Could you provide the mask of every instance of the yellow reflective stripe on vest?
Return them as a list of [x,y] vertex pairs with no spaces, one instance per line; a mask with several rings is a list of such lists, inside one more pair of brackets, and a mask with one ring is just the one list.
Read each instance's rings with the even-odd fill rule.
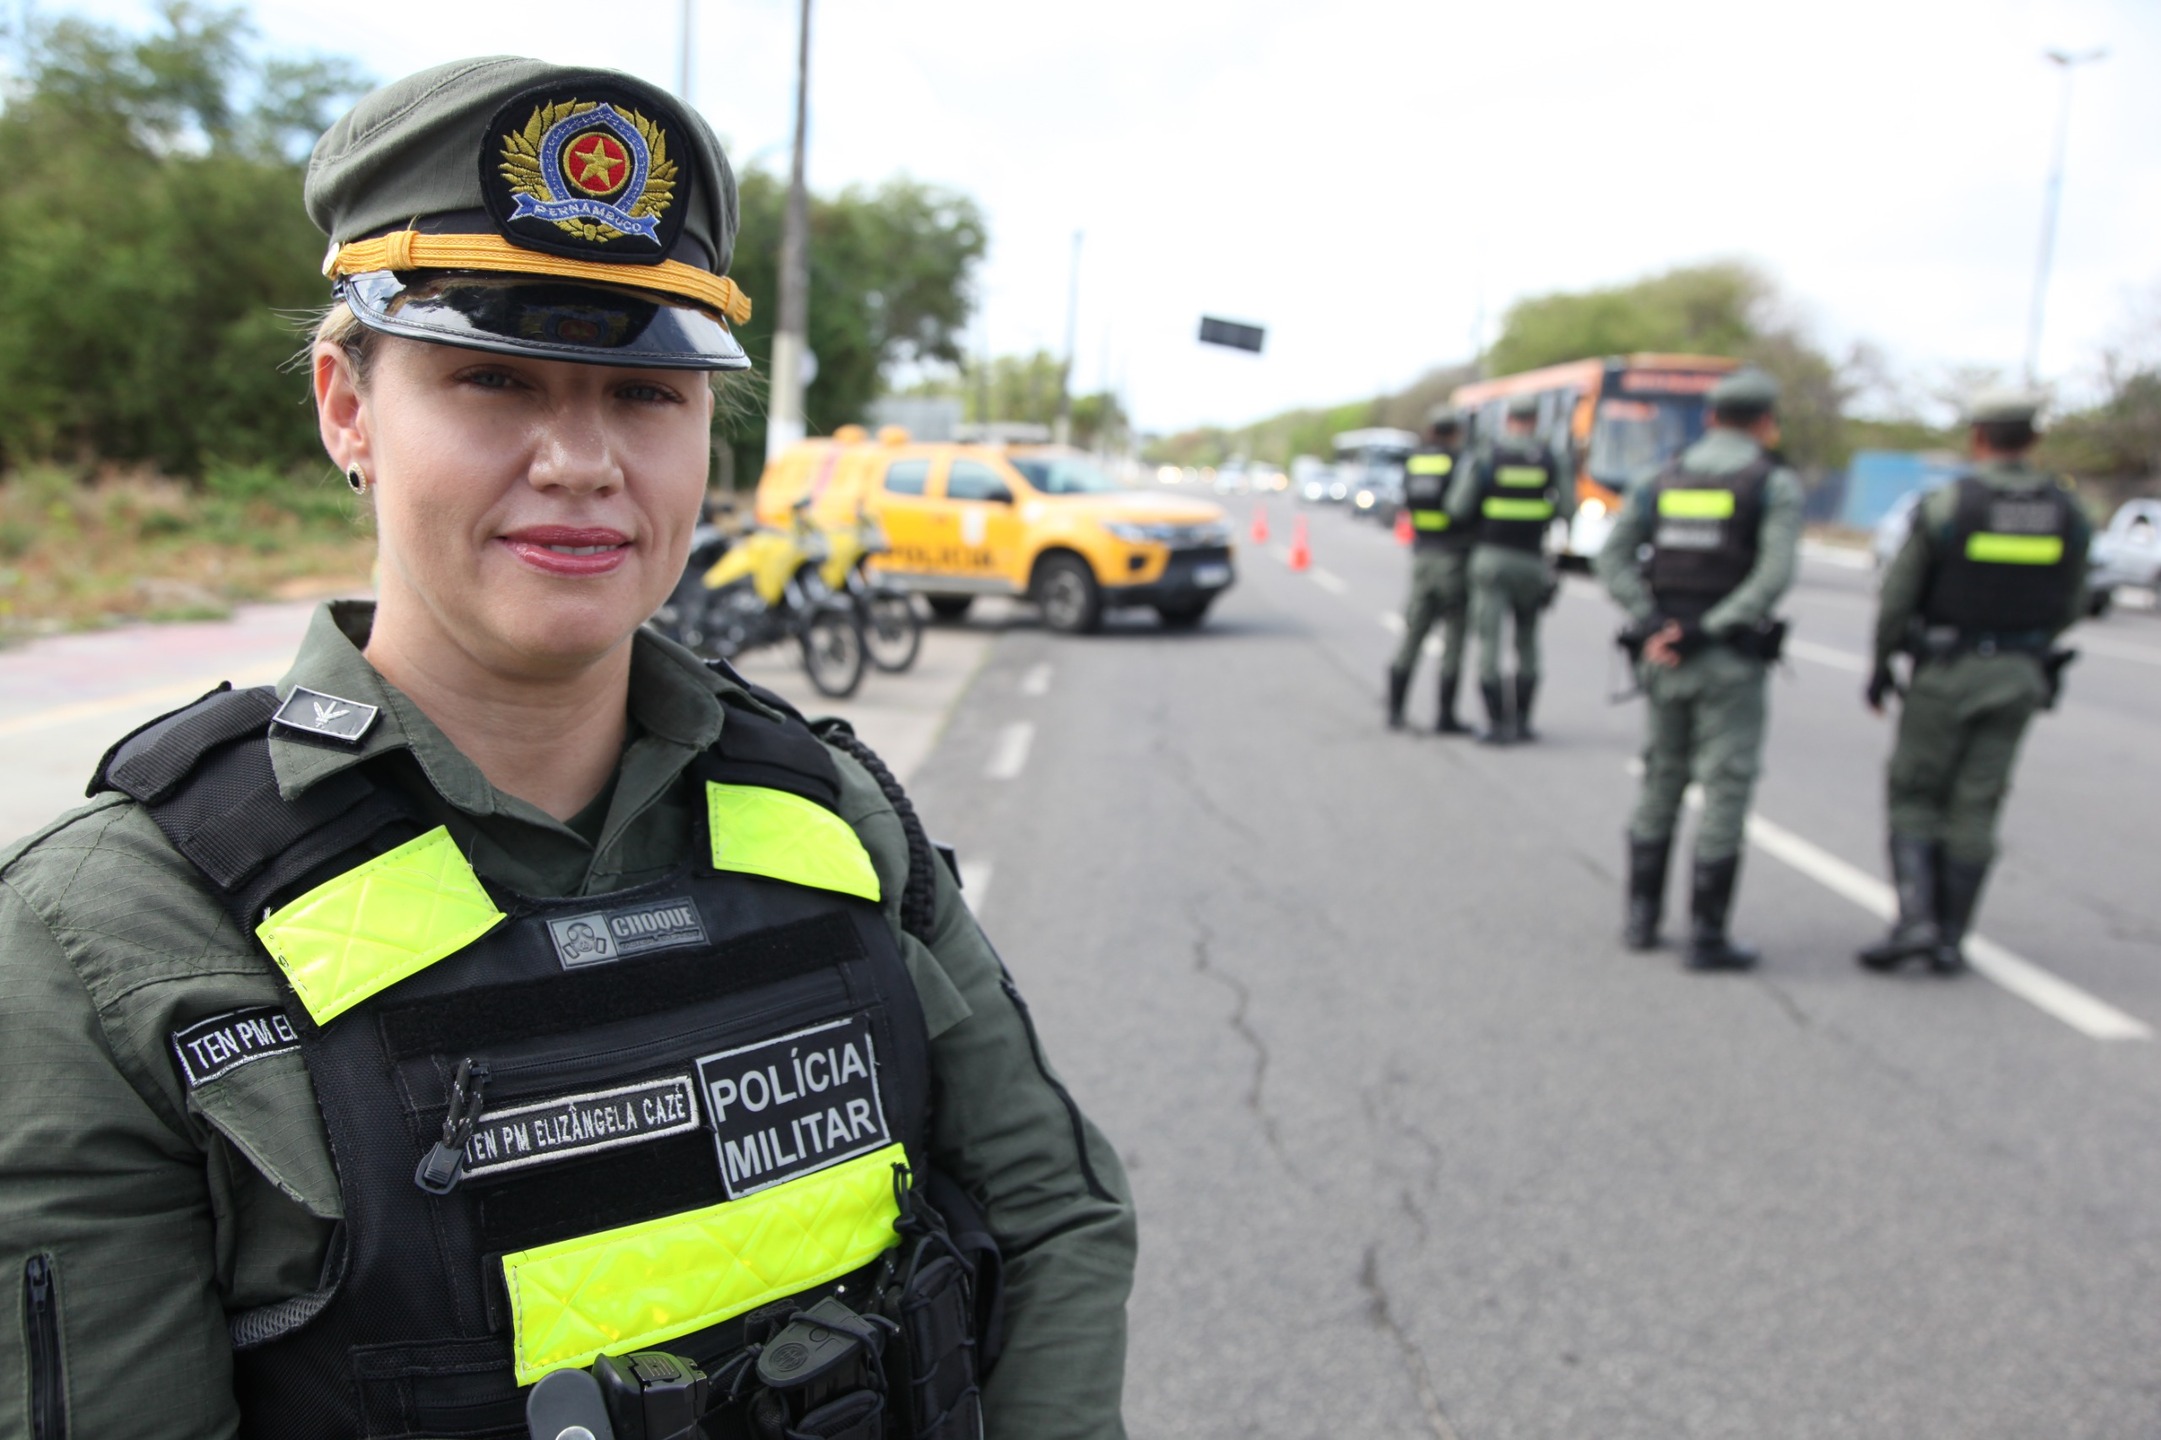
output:
[[371,996],[464,948],[504,920],[445,827],[438,827],[311,890],[271,914],[257,927],[257,934],[316,1023],[323,1024]]
[[1451,516],[1445,511],[1436,511],[1417,510],[1412,512],[1413,525],[1417,531],[1438,532],[1447,530],[1451,524]]
[[904,1146],[894,1145],[729,1202],[505,1255],[501,1263],[512,1316],[516,1383],[529,1386],[552,1369],[587,1366],[601,1353],[621,1354],[655,1346],[838,1278],[872,1261],[896,1243],[895,1166],[906,1164]]
[[1968,536],[1965,549],[1966,558],[1974,562],[2047,566],[2059,563],[2063,559],[2064,542],[2060,536],[2036,536],[1978,532]]
[[882,893],[873,864],[852,827],[828,809],[793,794],[769,788],[708,782],[707,793],[713,867],[718,870],[762,876],[855,896],[876,902]]
[[1550,519],[1555,512],[1554,503],[1544,500],[1517,499],[1494,496],[1486,499],[1481,506],[1484,518],[1506,521],[1532,521]]
[[1735,515],[1736,499],[1734,491],[1721,489],[1674,489],[1660,492],[1658,498],[1658,514],[1674,519],[1719,520],[1730,519]]
[[1495,481],[1498,486],[1514,488],[1543,488],[1548,482],[1548,472],[1541,466],[1501,465],[1496,468]]
[[1407,473],[1414,475],[1447,475],[1453,470],[1453,458],[1445,454],[1413,454],[1406,462]]

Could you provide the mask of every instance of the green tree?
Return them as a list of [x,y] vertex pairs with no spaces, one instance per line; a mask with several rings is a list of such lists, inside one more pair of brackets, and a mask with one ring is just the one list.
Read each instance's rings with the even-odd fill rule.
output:
[[209,458],[290,465],[314,455],[314,428],[303,381],[280,368],[298,345],[290,316],[327,298],[318,267],[323,242],[301,209],[302,154],[337,102],[362,86],[343,62],[260,59],[241,14],[170,0],[154,33],[138,38],[72,17],[37,24],[27,38],[27,62],[0,111],[0,152],[9,155],[13,202],[0,213],[0,349],[0,465],[45,458],[149,463],[174,474],[199,475]]
[[[818,367],[805,399],[807,428],[815,435],[861,419],[891,366],[920,362],[958,364],[962,358],[960,341],[969,318],[972,277],[987,248],[987,226],[976,203],[967,196],[902,178],[873,187],[853,186],[832,197],[811,196],[808,342]],[[778,304],[778,261],[787,190],[785,180],[755,169],[740,177],[741,229],[731,272],[757,307],[739,336],[761,370],[769,357]],[[765,426],[761,412],[732,428],[736,474],[745,483],[753,482],[764,466]]]
[[1843,413],[1854,388],[1845,366],[1821,352],[1787,314],[1777,285],[1759,269],[1735,261],[1677,268],[1620,286],[1530,297],[1512,304],[1485,362],[1486,373],[1501,375],[1587,357],[1653,351],[1732,356],[1759,365],[1781,382],[1784,449],[1806,470],[1842,465],[1850,452]]

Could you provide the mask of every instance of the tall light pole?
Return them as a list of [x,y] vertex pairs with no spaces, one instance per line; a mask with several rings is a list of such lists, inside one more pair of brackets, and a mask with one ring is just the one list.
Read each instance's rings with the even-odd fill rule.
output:
[[804,396],[807,357],[807,193],[805,173],[807,118],[807,76],[810,39],[810,0],[800,0],[797,94],[790,183],[782,240],[777,321],[772,352],[767,425],[767,460],[805,437]]
[[1054,437],[1056,443],[1062,445],[1071,444],[1072,398],[1072,375],[1077,343],[1077,307],[1079,270],[1084,232],[1076,230],[1073,236],[1072,255],[1069,286],[1069,301],[1064,356],[1060,374],[1060,387]]
[[2024,381],[2030,388],[2038,383],[2039,352],[2042,338],[2046,292],[2052,261],[2065,164],[2075,66],[2104,59],[2108,53],[2104,47],[2082,52],[2049,50],[2044,57],[2062,70],[2062,80],[2059,115],[2051,166],[2045,193],[2043,221],[2030,314],[2024,366]]
[[692,41],[693,0],[681,0],[680,12],[679,47],[678,98],[686,105],[691,105]]

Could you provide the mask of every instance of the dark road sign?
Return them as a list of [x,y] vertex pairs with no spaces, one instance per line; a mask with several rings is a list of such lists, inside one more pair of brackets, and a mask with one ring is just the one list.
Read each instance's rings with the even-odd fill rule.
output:
[[1265,332],[1264,327],[1211,317],[1203,316],[1200,323],[1199,338],[1201,342],[1257,353],[1262,351]]

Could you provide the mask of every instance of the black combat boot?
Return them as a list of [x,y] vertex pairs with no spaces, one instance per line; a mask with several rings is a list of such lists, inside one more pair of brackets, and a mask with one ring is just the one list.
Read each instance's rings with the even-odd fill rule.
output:
[[1735,944],[1729,939],[1727,926],[1740,858],[1736,855],[1713,861],[1697,860],[1693,866],[1692,934],[1684,964],[1692,971],[1751,969],[1759,957],[1756,949]]
[[1898,906],[1897,918],[1886,938],[1859,951],[1856,958],[1863,967],[1889,971],[1907,960],[1931,955],[1939,946],[1940,934],[1937,919],[1937,871],[1941,849],[1934,841],[1912,835],[1892,833],[1888,846]]
[[1387,675],[1388,698],[1387,705],[1387,724],[1390,729],[1401,729],[1404,725],[1404,710],[1408,687],[1411,677],[1408,672],[1401,671],[1391,666]]
[[1515,721],[1515,738],[1519,741],[1535,741],[1538,737],[1531,725],[1531,715],[1538,682],[1536,676],[1525,676],[1520,673],[1514,677]]
[[1510,744],[1514,737],[1506,713],[1503,686],[1500,682],[1480,683],[1480,692],[1487,718],[1485,727],[1477,731],[1475,738],[1480,744],[1503,745]]
[[1950,975],[1962,972],[1968,965],[1962,950],[1962,943],[1968,931],[1989,866],[1956,860],[1947,855],[1942,857],[1936,891],[1936,907],[1938,942],[1929,955],[1929,967],[1937,974]]
[[1628,839],[1628,879],[1626,913],[1624,927],[1624,944],[1629,950],[1642,951],[1656,948],[1660,942],[1659,929],[1662,916],[1672,837],[1645,839],[1629,834]]
[[1457,714],[1457,703],[1461,676],[1460,671],[1444,671],[1440,674],[1438,695],[1439,703],[1438,717],[1435,728],[1436,733],[1447,735],[1467,734],[1470,728],[1462,723]]

